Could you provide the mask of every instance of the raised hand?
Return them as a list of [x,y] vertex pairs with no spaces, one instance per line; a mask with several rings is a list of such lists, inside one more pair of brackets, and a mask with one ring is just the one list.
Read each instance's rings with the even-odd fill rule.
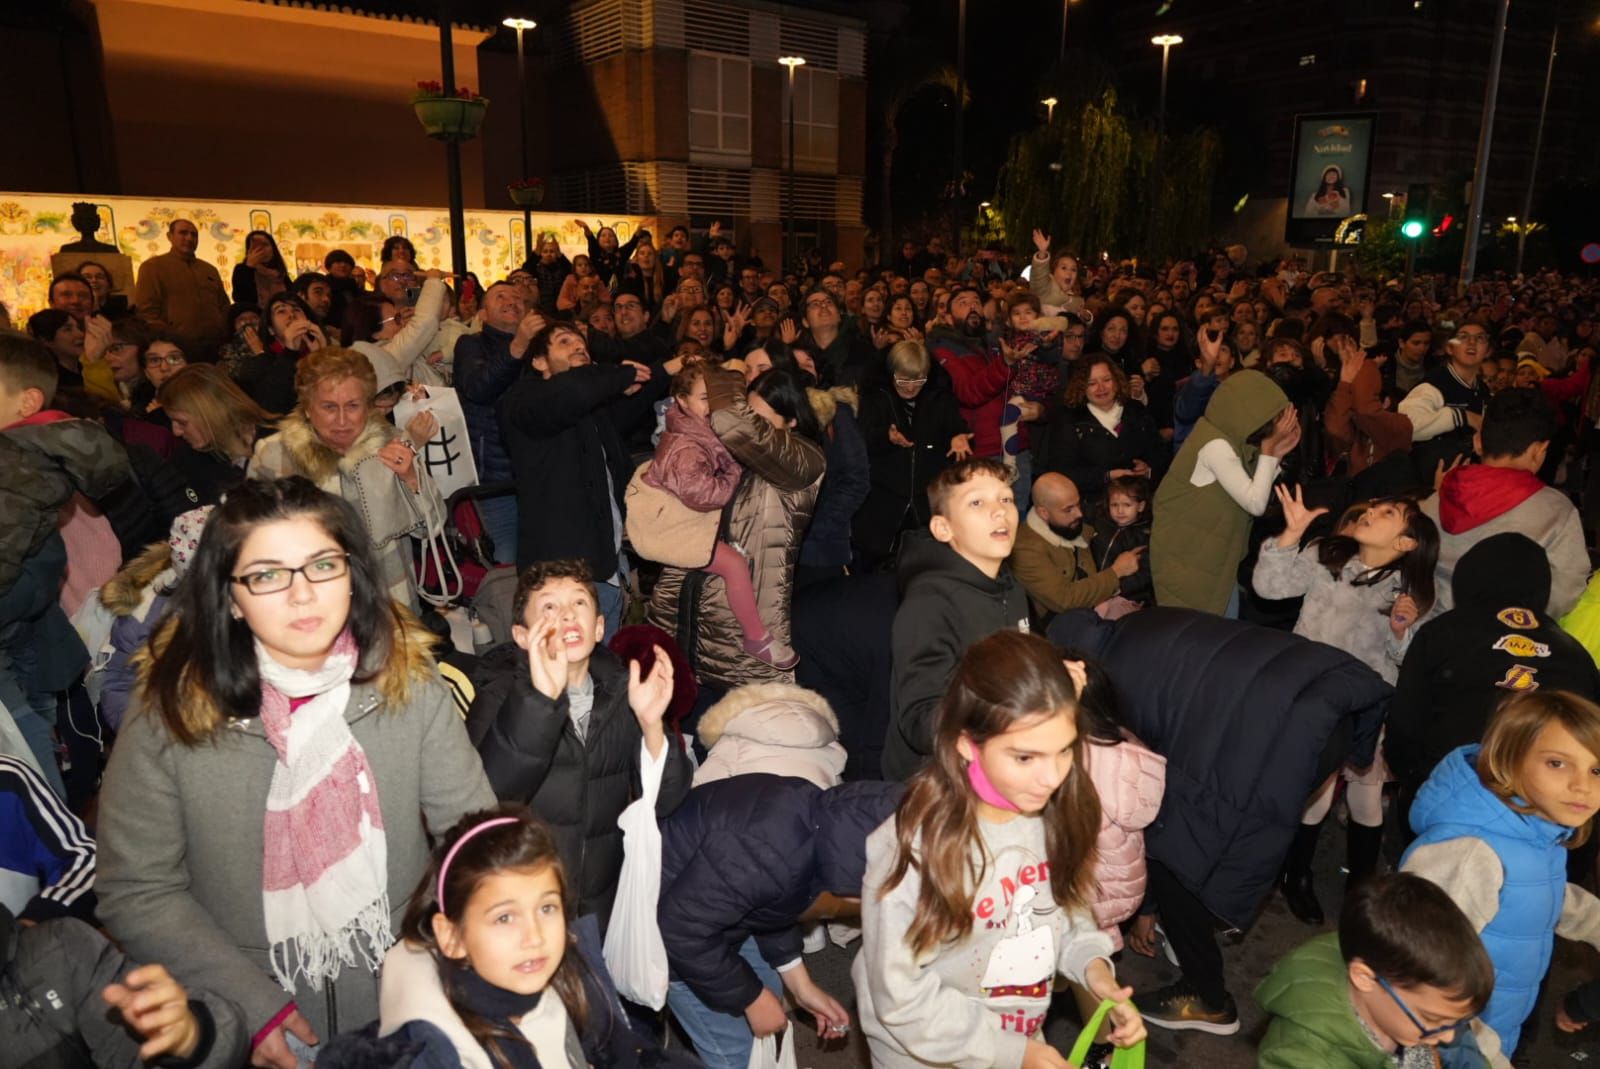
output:
[[951,440],[951,448],[946,455],[957,462],[965,460],[972,455],[971,434],[957,434]]
[[440,426],[437,418],[430,410],[423,410],[415,413],[406,426],[406,434],[414,445],[419,449],[423,448],[438,432]]
[[1047,253],[1051,246],[1051,238],[1040,229],[1034,228],[1032,235],[1033,241],[1037,252],[1043,253]]
[[1284,532],[1278,538],[1279,548],[1287,548],[1297,544],[1311,523],[1319,516],[1328,513],[1327,508],[1309,509],[1305,506],[1302,488],[1298,486],[1294,487],[1292,494],[1286,487],[1279,485],[1273,488],[1282,507],[1286,525]]
[[654,663],[648,677],[642,674],[640,661],[632,660],[629,664],[629,705],[642,731],[646,745],[653,757],[658,757],[665,742],[663,723],[664,714],[670,705],[674,694],[674,676],[672,663],[666,651],[656,644],[653,648]]
[[1293,405],[1287,405],[1274,422],[1273,429],[1261,444],[1261,452],[1265,455],[1281,458],[1286,455],[1297,446],[1301,438],[1301,430],[1296,409]]
[[537,622],[532,630],[527,651],[530,681],[536,691],[553,701],[557,700],[566,690],[569,679],[569,666],[558,620],[548,617]]
[[792,345],[800,337],[800,329],[793,319],[783,319],[779,325],[779,338],[787,345]]

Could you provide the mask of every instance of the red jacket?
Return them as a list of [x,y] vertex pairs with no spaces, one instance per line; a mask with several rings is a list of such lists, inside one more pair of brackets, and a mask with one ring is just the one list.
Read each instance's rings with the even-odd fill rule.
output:
[[949,327],[941,325],[929,331],[926,343],[931,355],[949,375],[963,416],[975,437],[973,452],[976,457],[998,458],[1002,451],[1000,428],[1010,377],[1010,368],[996,351],[989,349],[983,339],[970,338]]

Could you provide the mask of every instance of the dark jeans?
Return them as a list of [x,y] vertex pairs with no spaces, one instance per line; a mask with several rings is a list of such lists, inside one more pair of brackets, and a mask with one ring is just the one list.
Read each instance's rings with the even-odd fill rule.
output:
[[1184,980],[1194,988],[1212,1008],[1221,1008],[1227,1000],[1227,995],[1222,954],[1215,935],[1216,919],[1197,897],[1183,885],[1175,875],[1160,862],[1152,858],[1147,861],[1149,886],[1158,908],[1165,937],[1178,959]]

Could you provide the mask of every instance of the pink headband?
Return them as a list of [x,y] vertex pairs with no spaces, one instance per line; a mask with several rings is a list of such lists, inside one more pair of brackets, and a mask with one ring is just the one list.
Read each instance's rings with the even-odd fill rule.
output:
[[519,817],[501,817],[484,821],[474,826],[467,831],[452,845],[440,867],[437,886],[437,904],[440,912],[445,913],[444,887],[448,869],[459,851],[471,838],[485,830],[502,825],[519,823]]

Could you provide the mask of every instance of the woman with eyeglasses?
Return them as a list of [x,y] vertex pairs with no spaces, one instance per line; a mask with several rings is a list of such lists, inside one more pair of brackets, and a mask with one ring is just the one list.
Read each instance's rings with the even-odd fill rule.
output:
[[448,828],[467,813],[494,805],[492,792],[430,653],[432,637],[391,597],[356,507],[300,478],[245,482],[211,514],[169,612],[153,637],[103,783],[96,887],[102,921],[132,956],[163,962],[189,982],[217,992],[239,1006],[253,1040],[251,1066],[290,1069],[304,1063],[295,1051],[378,1016],[378,968],[394,937],[405,901],[429,862],[428,828]]
[[324,348],[300,360],[295,376],[297,403],[278,425],[278,433],[257,443],[247,472],[251,478],[280,478],[298,474],[358,507],[365,523],[379,579],[391,597],[415,611],[421,607],[413,568],[411,538],[428,539],[441,533],[445,504],[410,439],[386,419],[375,403],[379,381],[369,357],[352,349]]

